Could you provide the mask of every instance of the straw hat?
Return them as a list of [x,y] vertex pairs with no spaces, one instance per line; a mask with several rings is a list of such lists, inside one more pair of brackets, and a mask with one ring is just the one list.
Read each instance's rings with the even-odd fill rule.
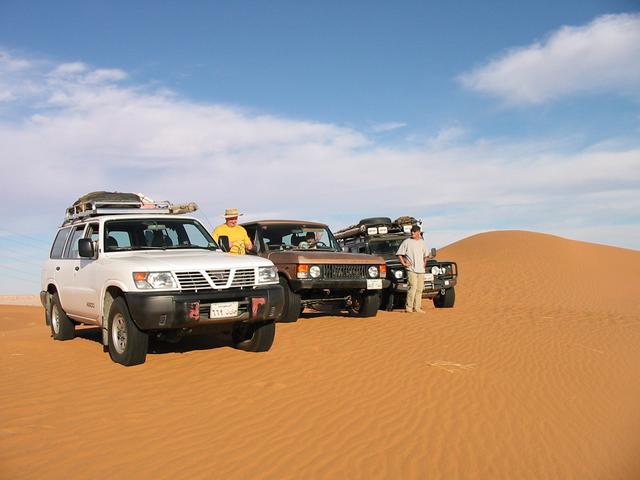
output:
[[227,208],[225,211],[224,218],[235,217],[237,217],[242,215],[244,215],[239,213],[237,208]]

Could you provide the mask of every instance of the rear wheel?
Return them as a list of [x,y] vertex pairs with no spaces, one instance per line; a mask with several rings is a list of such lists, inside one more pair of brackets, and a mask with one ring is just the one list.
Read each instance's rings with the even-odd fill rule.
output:
[[233,325],[232,332],[232,338],[235,348],[246,351],[257,352],[261,352],[268,351],[271,347],[273,343],[275,335],[275,323],[272,321],[264,323],[238,323]]
[[445,290],[445,295],[439,294],[433,298],[433,303],[436,308],[453,308],[455,301],[455,292],[454,288],[449,288]]
[[284,323],[295,322],[299,317],[302,311],[301,300],[300,296],[292,291],[287,281],[284,277],[280,277],[279,281],[280,285],[283,289],[283,299],[284,297],[283,314],[278,321]]
[[58,294],[54,292],[51,303],[50,322],[51,326],[52,336],[55,340],[69,340],[74,338],[75,334],[75,324],[71,321],[62,308]]
[[138,328],[132,320],[125,301],[122,297],[118,297],[113,302],[109,313],[108,326],[109,336],[108,347],[111,358],[117,363],[127,366],[131,366],[144,363],[148,349],[148,345],[149,339],[147,334],[138,329]]
[[349,313],[354,316],[365,317],[371,317],[376,315],[380,305],[380,297],[378,293],[370,294],[365,293],[363,294],[356,294],[352,295],[349,307]]
[[393,311],[395,305],[396,299],[396,295],[392,292],[388,292],[390,293],[383,293],[383,296],[381,300],[380,308],[387,311]]

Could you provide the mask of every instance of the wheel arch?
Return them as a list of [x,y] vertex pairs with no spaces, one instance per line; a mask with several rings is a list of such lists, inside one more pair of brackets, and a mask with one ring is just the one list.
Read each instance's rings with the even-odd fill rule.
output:
[[124,292],[118,285],[110,285],[105,287],[102,297],[102,303],[101,316],[100,320],[102,325],[102,336],[103,346],[108,346],[108,316],[112,305],[115,299],[119,297],[124,297]]

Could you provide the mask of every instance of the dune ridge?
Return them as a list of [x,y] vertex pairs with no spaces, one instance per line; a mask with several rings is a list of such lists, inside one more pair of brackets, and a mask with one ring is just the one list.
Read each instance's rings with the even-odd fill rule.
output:
[[455,309],[436,309],[425,300],[426,315],[380,312],[376,318],[362,319],[308,312],[297,323],[278,325],[275,346],[265,354],[251,354],[226,347],[224,339],[195,337],[175,346],[155,342],[145,365],[128,369],[112,363],[99,344],[97,329],[85,328],[70,342],[52,342],[43,321],[42,307],[0,306],[0,407],[0,476],[10,478],[107,478],[116,473],[136,478],[495,478],[640,479],[639,447],[640,353],[640,252],[574,241],[532,232],[509,231],[479,234],[443,248],[437,258],[457,260],[460,276]]

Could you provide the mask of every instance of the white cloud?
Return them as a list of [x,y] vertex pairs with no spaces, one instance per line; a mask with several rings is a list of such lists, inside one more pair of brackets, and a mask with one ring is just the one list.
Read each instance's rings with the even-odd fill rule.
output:
[[53,77],[64,77],[71,76],[86,72],[88,70],[88,66],[81,62],[75,62],[73,63],[66,63],[58,65],[50,74]]
[[468,89],[496,96],[513,105],[538,104],[568,95],[596,92],[608,92],[634,94],[640,93],[640,14],[620,14],[600,16],[587,25],[578,27],[566,26],[554,32],[544,41],[510,51],[498,58],[459,77],[459,81]]
[[[380,215],[395,217],[406,214],[424,218],[434,246],[439,247],[469,233],[500,228],[527,229],[560,233],[566,231],[585,232],[584,240],[603,241],[601,232],[620,232],[606,243],[640,248],[637,235],[628,233],[639,225],[640,143],[606,142],[567,154],[567,141],[548,139],[528,143],[488,140],[464,141],[464,129],[450,126],[419,146],[381,146],[359,131],[328,123],[294,120],[230,107],[189,101],[174,93],[120,85],[121,75],[104,75],[99,83],[86,83],[86,79],[100,71],[89,66],[69,68],[53,82],[41,82],[59,67],[41,64],[18,76],[0,75],[14,95],[13,103],[19,106],[11,115],[0,112],[0,161],[3,172],[0,193],[0,215],[6,230],[49,239],[67,205],[86,192],[100,190],[143,192],[156,199],[199,202],[203,213],[214,225],[225,208],[233,205],[245,211],[247,220],[264,215],[325,221],[337,229],[362,217]],[[0,291],[14,293],[0,278]],[[40,84],[40,89],[19,87],[28,84]]]
[[0,72],[15,72],[25,70],[31,67],[32,63],[25,59],[17,58],[7,52],[0,51]]
[[372,131],[378,133],[384,133],[400,129],[406,127],[407,125],[406,123],[398,122],[388,122],[386,123],[375,123],[371,125]]
[[454,142],[458,141],[466,134],[466,130],[464,128],[457,126],[453,126],[442,129],[437,133],[435,137],[427,139],[427,145],[432,148],[436,149],[451,146]]

